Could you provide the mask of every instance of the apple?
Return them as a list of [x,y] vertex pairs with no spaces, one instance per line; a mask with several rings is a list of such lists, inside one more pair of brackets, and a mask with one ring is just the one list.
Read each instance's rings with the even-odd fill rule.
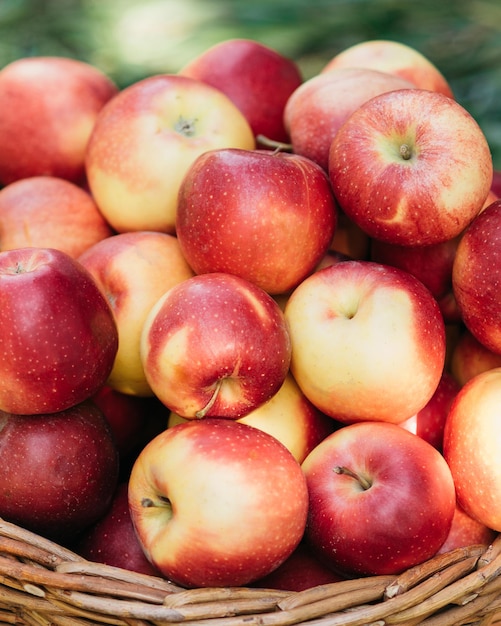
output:
[[489,546],[495,539],[497,532],[489,528],[466,514],[464,510],[457,504],[450,531],[444,543],[436,554],[442,554],[459,548],[477,545]]
[[324,74],[335,69],[352,67],[373,69],[393,74],[411,82],[418,88],[434,91],[453,98],[452,88],[444,76],[432,61],[415,48],[401,42],[382,39],[368,39],[348,47],[337,53],[321,70]]
[[189,169],[180,187],[177,211],[176,231],[180,247],[187,261],[196,273],[225,272],[241,276],[273,295],[286,292],[298,285],[312,271],[330,246],[336,223],[336,206],[327,175],[316,163],[304,157],[287,153],[255,150],[221,149],[209,151],[199,156]]
[[148,561],[136,535],[131,519],[128,501],[128,482],[119,482],[108,511],[98,520],[83,532],[73,547],[76,553],[88,560],[152,576],[161,576],[160,572]]
[[489,192],[492,179],[492,160],[488,143],[485,136],[475,119],[456,101],[440,93],[414,88],[386,92],[372,98],[357,109],[336,133],[329,151],[329,173],[334,193],[340,206],[370,237],[394,244],[414,246],[436,244],[458,236],[479,213]]
[[168,579],[185,587],[242,586],[260,578],[278,567],[296,548],[304,533],[308,507],[308,494],[305,477],[299,464],[288,450],[275,438],[260,430],[233,420],[209,417],[180,424],[166,430],[148,443],[139,455],[132,469],[129,481],[129,507],[137,536],[148,559]]
[[495,368],[478,374],[462,387],[451,406],[444,431],[443,454],[451,470],[456,488],[458,503],[467,515],[495,531],[501,531],[501,466],[499,462],[499,451],[501,444],[501,432],[499,416],[499,408],[501,400],[501,368]]
[[486,347],[479,341],[475,337],[468,329],[462,329],[451,353],[450,371],[461,387],[472,378],[482,372],[499,367],[501,367],[501,354],[493,352]]
[[292,345],[291,372],[306,397],[323,412],[343,423],[371,420],[398,423],[407,419],[422,409],[436,392],[443,371],[446,351],[445,326],[437,303],[427,288],[415,277],[401,269],[368,261],[349,260],[319,270],[304,280],[289,296],[284,310]]
[[91,276],[79,262],[59,249],[28,247],[0,252],[0,335],[1,339],[0,360],[0,410],[22,414],[50,413],[66,409],[90,397],[100,389],[110,373],[118,347],[118,333],[111,309]]
[[119,460],[116,444],[105,417],[95,404],[88,400],[57,413],[29,415],[18,415],[0,410],[0,455],[2,459],[2,471],[0,475],[0,517],[46,537],[67,542],[104,515],[111,503],[118,480]]
[[107,380],[107,384],[114,389],[123,393],[141,396],[151,396],[153,393],[146,379],[140,356],[140,338],[144,321],[151,308],[162,295],[171,287],[192,276],[193,272],[182,254],[177,238],[170,234],[151,231],[134,231],[126,233],[121,233],[103,240],[90,247],[77,260],[87,269],[110,304],[118,330],[119,344],[113,367]]
[[453,290],[464,324],[474,337],[490,351],[501,355],[501,325],[499,283],[501,275],[499,260],[501,233],[501,200],[498,200],[482,211],[466,231],[462,237],[455,256],[452,275]]
[[495,196],[500,197],[501,197],[501,170],[497,169],[496,168],[493,172],[493,177],[491,185],[491,190]]
[[274,49],[260,42],[243,38],[233,38],[219,42],[207,49],[187,63],[179,72],[179,74],[203,81],[225,93],[246,117],[256,137],[262,135],[269,139],[280,142],[288,142],[288,134],[284,126],[283,113],[287,101],[290,95],[303,81],[301,71],[295,61],[284,56]]
[[12,182],[0,190],[0,250],[6,250],[24,247],[39,247],[56,248],[76,258],[92,245],[112,235],[113,231],[102,215],[92,197],[86,190],[72,182],[53,176],[34,176]]
[[308,456],[302,464],[308,487],[310,502],[305,539],[322,561],[329,566],[351,574],[366,575],[397,574],[432,557],[444,542],[450,530],[456,503],[453,478],[447,464],[441,453],[423,439],[394,424],[378,422],[365,422],[345,426],[323,440]]
[[89,188],[105,218],[117,232],[151,230],[174,233],[178,191],[181,181],[195,158],[207,150],[230,147],[249,149],[255,148],[255,139],[246,118],[227,96],[217,89],[203,82],[182,75],[162,74],[142,79],[125,88],[103,108],[96,121],[86,153],[86,170]]
[[289,97],[284,110],[284,120],[294,153],[308,157],[327,171],[330,145],[338,129],[355,110],[372,97],[391,90],[415,87],[411,82],[401,77],[369,68],[357,67],[345,67],[317,74],[302,83]]
[[371,240],[365,231],[361,229],[358,225],[341,210],[339,206],[337,208],[337,215],[336,226],[333,238],[330,245],[330,250],[347,256],[354,260],[368,260],[370,255]]
[[81,183],[86,179],[84,163],[86,147],[97,116],[103,106],[118,93],[118,88],[111,79],[98,68],[76,59],[48,56],[35,56],[17,59],[3,67],[0,72],[0,142],[2,149],[0,156],[0,182],[5,185],[20,179],[42,175],[50,175]]
[[146,378],[156,396],[172,411],[188,419],[212,416],[239,419],[268,400],[281,388],[289,369],[291,350],[290,338],[283,313],[275,300],[259,287],[242,278],[224,273],[212,273],[192,277],[169,289],[153,306],[144,323],[141,338],[140,352]]

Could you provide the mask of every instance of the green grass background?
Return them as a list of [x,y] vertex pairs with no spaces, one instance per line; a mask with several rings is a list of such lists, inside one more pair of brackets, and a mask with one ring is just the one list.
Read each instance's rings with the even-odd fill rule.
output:
[[329,59],[344,48],[366,39],[387,38],[411,45],[428,57],[443,73],[451,85],[457,99],[477,120],[490,143],[495,167],[501,169],[501,0],[292,0],[0,0],[0,68],[17,57],[50,54],[74,57],[94,64],[107,73],[122,87],[154,73],[177,71],[188,61],[214,43],[232,37],[249,37],[269,45],[298,62],[305,79],[315,75]]

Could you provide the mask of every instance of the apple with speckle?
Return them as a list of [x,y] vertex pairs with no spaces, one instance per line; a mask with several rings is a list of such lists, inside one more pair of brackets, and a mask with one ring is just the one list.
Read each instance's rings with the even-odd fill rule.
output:
[[469,515],[457,504],[450,531],[444,543],[436,554],[442,554],[457,549],[477,545],[489,546],[494,540],[498,533],[484,524],[473,518]]
[[475,337],[471,332],[466,329],[462,329],[454,345],[450,359],[450,369],[452,374],[457,381],[462,386],[472,378],[478,374],[494,368],[501,367],[501,354],[491,351],[479,341]]

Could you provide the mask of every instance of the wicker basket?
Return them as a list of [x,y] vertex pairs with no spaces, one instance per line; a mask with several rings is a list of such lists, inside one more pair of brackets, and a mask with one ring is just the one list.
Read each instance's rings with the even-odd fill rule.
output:
[[10,523],[0,520],[0,623],[36,626],[68,626],[109,625],[146,626],[182,623],[191,626],[281,626],[306,623],[310,626],[371,626],[396,625],[457,626],[465,624],[489,625],[501,623],[501,534],[490,547],[474,546],[440,555],[397,576],[375,576],[337,582],[298,592],[290,592],[252,588],[214,588],[185,590],[165,580],[87,561],[59,545]]

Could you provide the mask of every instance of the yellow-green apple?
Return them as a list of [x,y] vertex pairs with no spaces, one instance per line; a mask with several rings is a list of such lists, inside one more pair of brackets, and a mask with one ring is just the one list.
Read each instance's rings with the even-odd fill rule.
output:
[[445,424],[451,405],[455,398],[461,387],[457,381],[450,372],[444,370],[442,377],[436,390],[429,402],[417,413],[400,424],[400,426],[424,439],[429,443],[440,451],[442,451],[443,439],[443,435]]
[[80,183],[85,180],[85,169],[84,164],[86,147],[97,116],[104,105],[118,93],[118,88],[108,76],[93,65],[72,58],[45,56],[20,58],[6,65],[0,72],[0,142],[2,149],[0,156],[0,180],[4,185],[23,178],[41,175],[52,175]]
[[335,195],[340,206],[370,237],[394,244],[407,245],[430,245],[451,239],[461,233],[479,213],[489,192],[492,179],[492,159],[487,139],[473,116],[456,101],[440,93],[414,88],[386,92],[372,98],[352,113],[335,135],[329,151],[329,174]]
[[146,378],[156,396],[172,411],[188,419],[210,416],[238,419],[269,400],[281,387],[289,370],[291,351],[290,339],[283,312],[275,300],[262,289],[242,278],[224,273],[211,273],[191,277],[172,287],[153,305],[144,323],[141,338],[140,352]]
[[497,532],[471,517],[457,504],[450,531],[445,541],[437,552],[437,554],[442,554],[458,548],[480,545],[489,546],[497,536]]
[[501,293],[499,289],[499,281],[501,277],[501,267],[499,261],[501,246],[501,200],[498,200],[482,211],[464,233],[458,246],[454,260],[452,274],[453,291],[464,324],[474,337],[490,351],[501,354]]
[[0,455],[2,459],[2,471],[0,475],[0,516],[44,536],[60,541],[72,539],[104,515],[111,503],[118,480],[119,462],[117,447],[108,423],[100,410],[88,400],[56,413],[29,415],[19,415],[0,411]]
[[444,542],[450,530],[456,503],[453,478],[445,460],[438,450],[419,437],[394,424],[373,422],[365,422],[345,426],[326,438],[308,456],[302,464],[309,492],[309,509],[305,539],[322,561],[331,567],[352,574],[366,575],[397,574],[432,557]]
[[[273,397],[265,403],[238,420],[238,421],[262,430],[273,436],[286,446],[300,464],[312,449],[339,426],[333,419],[320,412],[306,397],[302,392],[290,373],[286,377],[284,383]],[[186,420],[175,413],[171,412],[168,421],[168,428]]]
[[379,39],[369,39],[350,46],[340,51],[322,68],[321,72],[328,72],[335,69],[351,67],[368,68],[393,74],[411,82],[417,87],[441,93],[452,98],[453,94],[451,86],[443,74],[431,60],[417,49],[404,43],[391,40]]
[[288,135],[284,126],[283,113],[285,105],[290,95],[304,81],[299,67],[295,61],[283,55],[276,50],[258,41],[242,38],[232,38],[218,43],[205,50],[189,62],[178,73],[206,82],[226,94],[242,112],[248,121],[256,137],[262,135],[269,139],[279,142],[288,142]]
[[116,231],[151,230],[174,233],[178,190],[185,173],[197,156],[210,149],[232,147],[250,149],[255,148],[255,139],[246,118],[227,96],[217,89],[203,82],[181,75],[161,74],[140,80],[124,89],[103,108],[95,123],[86,154],[86,172],[90,190],[104,216]]
[[500,408],[501,404],[501,368],[495,368],[478,374],[463,385],[452,405],[445,425],[443,447],[443,454],[451,470],[456,488],[458,503],[468,515],[495,531],[501,531],[501,467],[499,461],[499,453],[501,442]]
[[49,248],[26,247],[0,252],[0,320],[1,336],[0,359],[0,410],[21,414],[48,413],[64,410],[92,396],[105,382],[111,370],[118,346],[118,333],[111,309],[92,277],[78,261],[60,250]]
[[0,190],[0,250],[6,250],[24,247],[40,247],[57,248],[76,258],[92,245],[112,235],[113,231],[102,215],[90,194],[83,188],[68,180],[53,176],[34,176],[12,182]]
[[450,370],[452,374],[457,381],[462,386],[472,378],[482,372],[499,367],[501,367],[501,354],[493,352],[476,339],[474,335],[466,329],[462,328],[451,352],[450,365]]
[[248,584],[277,568],[297,547],[304,533],[308,507],[308,495],[305,478],[300,465],[279,441],[265,432],[233,420],[218,418],[206,418],[186,422],[165,430],[143,448],[132,469],[129,481],[129,503],[132,520],[139,540],[148,558],[168,579],[187,587],[236,586]]
[[110,304],[118,330],[119,342],[117,353],[107,383],[112,388],[123,393],[141,396],[151,396],[153,393],[146,379],[140,357],[140,338],[144,322],[151,308],[162,295],[171,287],[192,276],[193,272],[187,263],[180,249],[177,238],[170,234],[153,231],[131,231],[106,238],[87,249],[78,260],[90,273]]
[[284,120],[294,153],[309,157],[327,171],[330,145],[338,129],[357,108],[372,97],[391,90],[415,87],[412,83],[396,75],[368,68],[346,67],[315,75],[302,83],[289,97],[284,110]]
[[280,294],[293,288],[312,271],[328,249],[334,234],[337,214],[335,202],[327,175],[316,163],[302,156],[287,153],[256,150],[222,149],[209,151],[199,156],[189,169],[180,187],[177,211],[176,231],[181,249],[187,261],[197,274],[212,272],[226,272],[243,277],[271,294]]
[[443,371],[446,347],[444,322],[437,303],[427,288],[415,277],[400,269],[368,261],[354,261],[348,260],[319,270],[304,280],[289,296],[284,310],[292,345],[291,372],[306,397],[323,412],[344,423],[369,420],[399,423],[409,418],[423,408],[435,393]]

